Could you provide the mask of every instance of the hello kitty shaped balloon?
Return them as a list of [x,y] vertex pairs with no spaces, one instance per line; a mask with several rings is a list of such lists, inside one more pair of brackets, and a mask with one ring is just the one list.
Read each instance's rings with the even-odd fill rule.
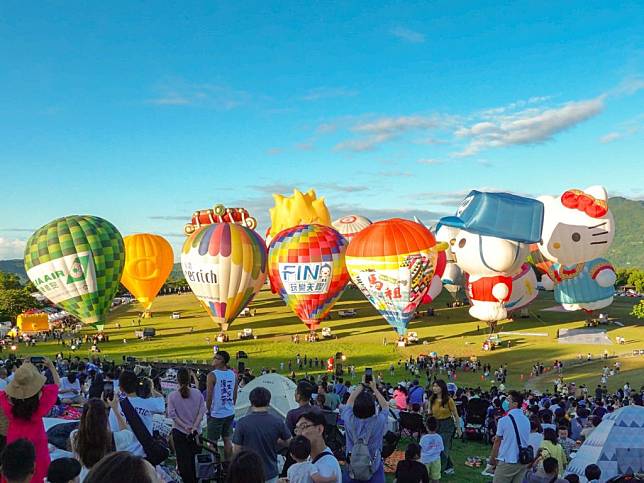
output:
[[544,196],[538,199],[543,202],[545,208],[542,241],[538,246],[542,255],[553,263],[541,280],[547,290],[554,285],[556,299],[567,311],[582,310],[589,311],[601,309],[611,304],[613,299],[616,276],[614,269],[609,262],[601,257],[612,244],[615,229],[613,216],[608,207],[606,189],[601,186],[592,186],[584,190],[570,189],[558,197]]
[[[541,240],[541,227],[543,215],[543,204],[539,201],[506,193],[487,193],[472,191],[463,201],[457,211],[455,216],[445,217],[439,221],[438,232],[442,232],[442,236],[450,235],[451,252],[457,265],[467,274],[466,290],[471,303],[470,315],[493,326],[495,322],[507,318],[507,311],[505,305],[510,299],[513,285],[513,275],[519,272],[528,252],[528,244]],[[444,228],[449,226],[449,230],[443,232]]]

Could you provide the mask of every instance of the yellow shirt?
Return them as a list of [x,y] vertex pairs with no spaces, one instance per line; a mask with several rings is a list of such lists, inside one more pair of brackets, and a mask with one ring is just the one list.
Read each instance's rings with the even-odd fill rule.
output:
[[454,400],[450,396],[446,405],[442,407],[441,399],[437,397],[431,406],[431,413],[437,420],[446,419],[453,416],[456,417],[458,413],[456,407]]

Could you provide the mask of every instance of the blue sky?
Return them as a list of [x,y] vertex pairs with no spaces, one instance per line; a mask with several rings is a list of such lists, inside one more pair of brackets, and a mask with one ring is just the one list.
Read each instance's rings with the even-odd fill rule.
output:
[[0,215],[0,259],[18,257],[31,231],[59,216],[88,213],[106,217],[125,234],[147,231],[166,235],[177,248],[183,239],[182,228],[193,211],[221,203],[247,207],[265,228],[273,194],[314,188],[325,197],[334,218],[351,212],[377,218],[418,215],[427,222],[454,210],[469,189],[504,190],[533,196],[601,183],[614,195],[644,198],[644,3],[640,2],[401,2],[106,2],[101,5],[84,2],[12,2],[0,6],[0,176],[3,194]]

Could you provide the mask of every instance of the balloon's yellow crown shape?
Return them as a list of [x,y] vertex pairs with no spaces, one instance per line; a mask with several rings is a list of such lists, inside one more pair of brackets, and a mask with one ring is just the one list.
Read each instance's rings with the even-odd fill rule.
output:
[[282,230],[295,226],[303,224],[318,224],[328,226],[332,226],[331,217],[323,196],[318,199],[314,189],[310,189],[307,193],[303,193],[294,188],[293,195],[289,197],[278,194],[272,194],[276,205],[269,210],[271,219],[271,223],[270,236],[274,236]]

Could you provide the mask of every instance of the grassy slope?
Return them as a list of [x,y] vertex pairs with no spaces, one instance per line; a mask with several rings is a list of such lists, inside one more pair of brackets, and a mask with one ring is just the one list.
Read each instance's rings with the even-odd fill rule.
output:
[[[332,328],[337,339],[308,343],[292,344],[290,337],[293,333],[305,334],[305,327],[278,298],[264,290],[250,306],[257,309],[256,317],[237,319],[230,330],[231,342],[219,345],[233,354],[241,349],[251,356],[246,365],[258,370],[262,367],[279,368],[279,362],[294,358],[296,353],[325,359],[339,351],[347,356],[347,364],[354,364],[360,373],[364,367],[372,367],[388,379],[388,365],[417,354],[433,351],[465,357],[475,355],[496,367],[503,363],[508,363],[510,386],[524,385],[528,380],[521,380],[521,374],[527,375],[536,360],[548,365],[556,359],[574,360],[577,354],[590,352],[598,358],[606,346],[611,353],[630,353],[633,348],[644,348],[640,334],[642,322],[628,316],[634,299],[618,298],[607,312],[625,323],[624,327],[611,326],[607,329],[611,338],[619,335],[626,338],[628,344],[607,346],[587,345],[561,345],[555,341],[557,329],[583,326],[581,313],[563,314],[538,310],[553,305],[552,294],[544,293],[532,306],[533,317],[501,324],[498,330],[548,333],[548,337],[504,336],[504,341],[511,339],[511,349],[505,348],[488,353],[480,349],[485,336],[483,323],[472,320],[466,308],[444,309],[447,296],[441,296],[435,305],[437,315],[416,320],[409,325],[427,345],[421,344],[400,349],[394,346],[395,334],[357,290],[348,290],[335,308],[356,308],[360,316],[352,319],[338,319],[334,310],[333,319],[323,324]],[[217,331],[191,293],[159,297],[154,305],[155,317],[143,321],[143,326],[154,326],[158,336],[147,342],[136,341],[131,321],[138,316],[139,304],[117,308],[111,315],[107,330],[112,340],[101,346],[103,354],[119,358],[124,354],[152,360],[209,360]],[[643,380],[641,374],[634,374],[644,368],[644,357],[623,357],[622,376],[609,379],[609,389],[615,388],[627,378],[632,383]],[[602,362],[576,368],[574,374],[577,383],[597,383]],[[48,342],[29,349],[20,346],[20,353],[52,355],[61,347]],[[458,384],[481,384],[480,374],[458,373]],[[237,340],[237,331],[250,327],[259,338],[255,340]],[[529,383],[536,388],[550,387],[551,378],[547,375]],[[170,320],[171,311],[181,311],[183,316],[181,320]],[[398,381],[406,376],[399,368],[392,379]],[[383,347],[385,336],[390,343]],[[115,327],[117,320],[121,325],[120,330]],[[87,354],[85,346],[79,353]],[[127,344],[122,343],[123,338],[129,339]]]

